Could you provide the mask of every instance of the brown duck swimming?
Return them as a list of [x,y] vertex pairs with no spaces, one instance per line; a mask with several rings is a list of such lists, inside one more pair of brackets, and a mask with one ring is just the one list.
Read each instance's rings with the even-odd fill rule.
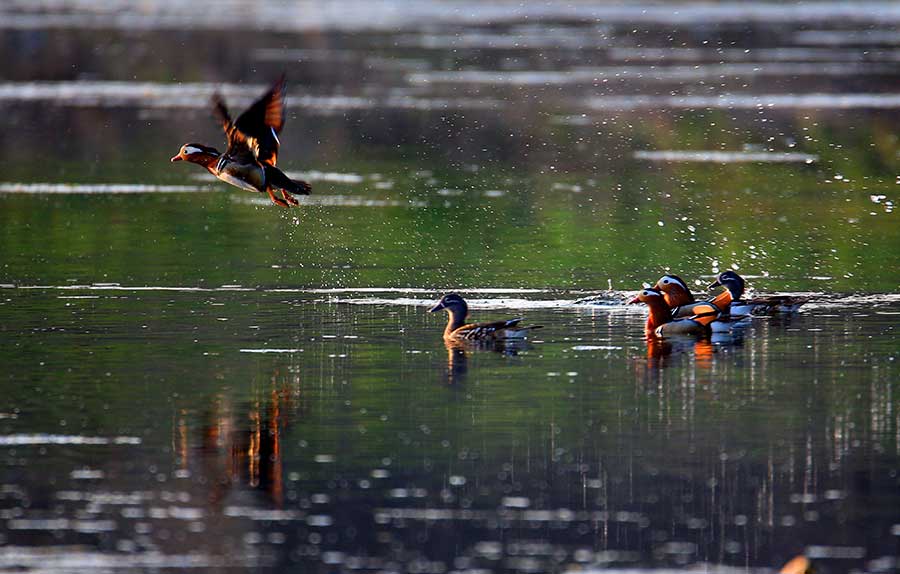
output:
[[[284,125],[285,117],[284,90],[285,80],[283,75],[266,93],[238,117],[236,121],[232,120],[220,94],[215,94],[212,99],[214,115],[221,123],[227,138],[228,148],[224,154],[203,144],[189,143],[182,146],[178,154],[171,158],[170,162],[185,161],[201,165],[219,179],[239,188],[254,192],[265,192],[275,204],[285,207],[299,203],[291,194],[308,195],[312,189],[308,182],[291,180],[275,166],[280,143],[277,137]],[[276,189],[284,199],[276,197]]]
[[519,324],[524,318],[517,318],[508,320],[482,323],[465,323],[468,312],[468,306],[464,299],[456,293],[448,293],[428,312],[436,312],[442,310],[448,311],[448,321],[443,336],[445,340],[499,341],[504,340],[525,339],[529,330],[541,328],[541,325],[520,326]]

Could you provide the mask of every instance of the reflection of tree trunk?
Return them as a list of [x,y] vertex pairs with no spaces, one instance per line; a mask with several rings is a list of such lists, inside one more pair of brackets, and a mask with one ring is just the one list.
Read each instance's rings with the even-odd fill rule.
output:
[[[201,418],[194,450],[190,448],[189,410],[181,410],[173,427],[173,450],[176,454],[178,467],[187,470],[192,463],[200,462],[202,475],[210,481],[209,500],[216,505],[228,495],[234,485],[243,482],[249,487],[266,491],[278,508],[283,504],[284,496],[282,446],[282,433],[287,430],[297,408],[294,397],[299,395],[299,378],[293,377],[291,381],[278,381],[277,371],[271,380],[271,387],[263,398],[255,400],[242,409],[232,409],[222,396],[212,402],[206,415]],[[246,413],[245,417],[235,416],[242,410]]]
[[173,425],[173,452],[175,452],[178,458],[177,465],[180,470],[187,470],[189,454],[188,449],[188,430],[186,418],[187,412],[185,409],[179,409],[177,418]]
[[259,410],[259,402],[255,402],[249,415],[250,424],[249,443],[246,449],[248,484],[255,488],[259,486],[259,467],[261,431],[261,418]]
[[271,392],[271,397],[270,414],[269,419],[273,428],[273,432],[270,432],[271,442],[271,456],[268,457],[268,465],[270,465],[271,486],[269,491],[276,505],[280,508],[283,503],[283,469],[281,447],[281,431],[282,427],[287,428],[288,420],[282,420],[282,414],[281,407],[282,395],[274,387]]

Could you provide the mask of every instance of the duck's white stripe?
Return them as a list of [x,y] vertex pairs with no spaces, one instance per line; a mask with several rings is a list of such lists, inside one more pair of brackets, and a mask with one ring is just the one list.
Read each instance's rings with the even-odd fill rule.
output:
[[231,175],[227,173],[219,173],[217,177],[221,180],[226,182],[232,185],[245,190],[253,192],[259,192],[259,190],[250,184]]

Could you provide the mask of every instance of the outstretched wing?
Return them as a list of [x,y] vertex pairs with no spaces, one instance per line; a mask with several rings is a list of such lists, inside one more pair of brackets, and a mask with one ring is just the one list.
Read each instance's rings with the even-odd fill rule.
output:
[[285,106],[285,78],[283,74],[267,92],[238,117],[234,123],[235,127],[249,138],[255,140],[257,157],[260,162],[275,166],[280,143],[277,136],[283,128],[286,119]]
[[221,124],[227,140],[227,148],[223,157],[227,156],[233,161],[246,165],[257,164],[257,154],[255,150],[255,142],[250,140],[247,135],[241,132],[233,122],[223,98],[220,93],[215,93],[211,99],[212,110],[215,118]]
[[285,119],[285,105],[284,101],[285,77],[283,74],[267,92],[238,117],[235,123],[237,127],[252,137],[259,137],[264,127],[273,129],[277,135],[282,130]]
[[225,155],[231,160],[240,164],[247,165],[258,165],[257,156],[253,142],[244,134],[233,125],[226,133],[228,145]]
[[222,126],[228,141],[228,148],[226,152],[233,160],[248,164],[257,162],[275,166],[280,143],[277,135],[282,130],[286,116],[284,98],[285,78],[283,74],[269,90],[238,117],[236,121],[232,121],[231,117],[222,97],[219,93],[213,95],[211,101],[214,116]]
[[232,125],[231,118],[222,96],[217,92],[212,95],[211,101],[214,116],[222,125],[223,129],[227,134]]

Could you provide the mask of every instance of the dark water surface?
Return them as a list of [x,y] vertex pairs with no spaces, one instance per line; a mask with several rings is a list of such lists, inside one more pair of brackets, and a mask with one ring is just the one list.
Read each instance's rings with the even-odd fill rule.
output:
[[[900,553],[900,227],[897,223],[900,14],[895,4],[746,4],[627,6],[538,3],[222,4],[215,14],[187,5],[110,6],[87,2],[10,2],[0,8],[0,41],[12,55],[0,64],[0,105],[7,133],[0,146],[0,571],[547,572],[681,568],[702,563],[713,571],[769,569],[804,551],[823,572],[897,572]],[[315,186],[299,210],[283,211],[260,197],[212,182],[196,167],[167,161],[188,140],[223,146],[206,104],[217,88],[240,109],[284,69],[289,77],[288,117],[278,163]],[[642,309],[622,304],[629,293],[669,270],[699,285],[729,266],[740,270],[758,292],[800,292],[813,299],[797,315],[755,318],[740,332],[704,341],[645,342]],[[503,349],[444,346],[443,319],[425,310],[451,288],[468,298],[475,319],[522,315],[543,326],[526,344]]]

